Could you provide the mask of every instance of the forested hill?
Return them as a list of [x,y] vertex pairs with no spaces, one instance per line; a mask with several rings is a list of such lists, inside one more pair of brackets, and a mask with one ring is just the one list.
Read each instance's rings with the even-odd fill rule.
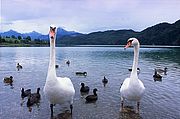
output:
[[131,37],[135,37],[139,39],[141,44],[144,45],[180,45],[180,20],[179,20],[172,24],[166,23],[161,23],[148,28],[140,32],[136,32],[132,30],[112,30],[100,32],[95,32],[87,34],[83,34],[78,36],[66,36],[59,40],[58,38],[57,43],[63,44],[66,45],[119,45],[123,45],[126,43],[127,39]]

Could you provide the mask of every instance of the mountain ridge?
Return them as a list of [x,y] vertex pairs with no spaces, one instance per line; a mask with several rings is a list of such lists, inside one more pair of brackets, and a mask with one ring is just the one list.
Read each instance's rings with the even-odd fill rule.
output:
[[[33,39],[35,39],[48,40],[49,37],[48,34],[42,34],[38,32],[34,31],[26,33],[20,33],[14,30],[11,29],[8,31],[0,33],[1,36],[6,37],[6,36],[11,37],[13,35],[16,37],[20,36],[24,38],[27,38],[25,37],[29,36]],[[57,37],[58,39],[64,36],[75,36],[80,35],[82,34],[74,31],[68,31],[60,27],[58,27],[57,30]]]
[[[68,45],[122,45],[126,43],[127,39],[131,37],[135,37],[139,39],[140,43],[143,45],[180,45],[180,20],[177,20],[177,21],[171,24],[166,22],[163,22],[149,27],[139,32],[135,31],[131,29],[115,30],[109,30],[103,31],[93,32],[86,34],[79,33],[74,31],[67,31],[60,27],[57,28],[57,44]],[[38,39],[45,40],[49,40],[49,39],[48,35],[44,35],[39,33],[39,35]],[[16,33],[20,35],[25,35],[12,30],[9,31],[12,33]],[[30,32],[36,34],[37,33],[38,35],[38,32],[34,31]],[[0,35],[2,34],[1,32]]]
[[60,44],[69,45],[121,45],[126,44],[127,39],[131,37],[135,37],[139,39],[140,43],[143,45],[180,45],[180,20],[177,21],[171,24],[166,22],[160,23],[153,26],[147,28],[139,32],[135,31],[131,29],[127,30],[111,30],[94,32],[87,34],[82,35],[80,36],[72,37],[70,36],[64,37],[60,40],[58,40],[56,41]]

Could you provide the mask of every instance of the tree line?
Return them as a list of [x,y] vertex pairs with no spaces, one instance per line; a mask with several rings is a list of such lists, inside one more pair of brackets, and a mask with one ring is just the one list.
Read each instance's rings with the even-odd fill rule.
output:
[[2,37],[0,34],[0,43],[3,44],[31,44],[29,45],[33,44],[36,45],[34,44],[45,45],[49,44],[49,42],[44,40],[36,39],[32,40],[30,36],[28,36],[24,38],[21,36],[17,36],[17,37],[14,35],[10,36],[12,37],[8,36]]

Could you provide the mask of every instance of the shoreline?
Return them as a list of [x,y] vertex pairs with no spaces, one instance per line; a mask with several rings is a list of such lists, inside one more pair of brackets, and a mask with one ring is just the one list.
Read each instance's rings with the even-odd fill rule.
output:
[[[42,44],[44,45],[40,44],[0,44],[0,47],[49,47],[49,44]],[[56,44],[56,47],[123,47],[126,45],[64,45]],[[180,46],[174,46],[160,45],[141,45],[142,48],[180,48]]]

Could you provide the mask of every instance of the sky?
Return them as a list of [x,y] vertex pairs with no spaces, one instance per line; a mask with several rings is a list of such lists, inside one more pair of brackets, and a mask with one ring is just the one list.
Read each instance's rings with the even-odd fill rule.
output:
[[152,26],[156,24],[164,22],[173,23],[180,19],[180,0],[0,0],[1,4],[0,8],[1,12],[0,19],[0,32],[4,32],[12,29],[17,31],[21,33],[25,33],[35,31],[39,32],[43,34],[47,34],[49,30],[49,26],[53,24],[58,27],[61,27],[69,31],[74,31],[83,33],[87,33],[99,31],[112,30],[131,29],[135,31],[141,31],[148,27]]

